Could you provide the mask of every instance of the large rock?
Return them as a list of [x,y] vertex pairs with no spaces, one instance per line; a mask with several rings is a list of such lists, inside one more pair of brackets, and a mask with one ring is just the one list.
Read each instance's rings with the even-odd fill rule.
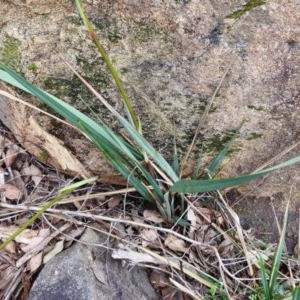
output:
[[[173,120],[177,125],[179,152],[183,153],[188,146],[205,106],[219,83],[228,66],[233,65],[217,95],[198,142],[205,140],[203,149],[206,154],[210,154],[220,148],[243,119],[247,121],[241,132],[240,143],[222,171],[222,176],[230,176],[253,171],[263,163],[299,140],[300,58],[299,25],[300,3],[295,0],[246,1],[242,0],[222,1],[177,1],[173,0],[155,1],[94,0],[86,2],[85,7],[106,49],[119,72],[143,124],[145,134],[167,157],[171,157],[172,147]],[[1,55],[4,61],[23,73],[31,81],[63,98],[82,110],[88,112],[82,99],[107,123],[118,130],[117,125],[97,101],[78,85],[78,81],[64,65],[57,53],[73,64],[117,109],[122,109],[120,98],[108,73],[87,34],[78,16],[73,1],[25,1],[10,0],[2,4],[0,23]],[[292,211],[296,211],[299,206],[299,178],[298,165],[266,178],[263,185],[252,184],[254,194],[264,201],[274,198],[279,210],[283,210],[292,188]],[[53,122],[47,122],[42,118],[44,129],[60,137],[75,156],[92,172],[106,178],[112,171],[91,146],[73,131]],[[286,159],[300,151],[298,146]],[[188,165],[192,167],[195,160],[191,159]]]
[[105,299],[112,300],[116,299],[129,300],[141,299],[148,300],[154,300],[159,298],[150,284],[146,273],[138,267],[130,268],[123,266],[121,262],[113,260],[110,253],[107,249],[107,237],[103,234],[99,234],[88,228],[80,240],[80,241],[51,260],[42,270],[35,281],[30,292],[28,300],[37,300],[41,299],[48,300],[56,299],[69,300],[67,299],[94,300]]

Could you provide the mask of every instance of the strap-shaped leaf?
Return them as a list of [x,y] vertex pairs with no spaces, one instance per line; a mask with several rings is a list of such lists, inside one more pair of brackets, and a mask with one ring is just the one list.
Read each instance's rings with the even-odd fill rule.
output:
[[181,180],[174,183],[170,190],[173,192],[188,193],[192,193],[207,192],[216,190],[220,190],[226,188],[246,183],[259,178],[271,172],[284,167],[300,162],[300,155],[294,158],[270,168],[263,170],[259,172],[248,175],[243,176],[224,179],[197,180]]

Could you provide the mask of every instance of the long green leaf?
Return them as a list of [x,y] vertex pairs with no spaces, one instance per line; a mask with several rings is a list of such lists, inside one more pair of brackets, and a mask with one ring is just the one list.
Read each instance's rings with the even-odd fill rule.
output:
[[132,138],[138,145],[143,150],[159,165],[160,169],[164,171],[170,178],[173,182],[177,181],[179,179],[177,175],[173,169],[170,165],[161,154],[154,149],[152,145],[131,126],[124,118],[118,120],[120,121],[120,122],[125,129]]
[[270,292],[268,282],[266,271],[264,264],[264,262],[260,255],[259,258],[259,264],[260,268],[261,280],[263,288],[265,299],[266,300],[271,300],[270,296]]
[[[138,168],[145,178],[148,185],[149,184],[152,186],[157,197],[157,199],[163,199],[163,194],[157,183],[150,174],[138,161],[134,160],[131,165],[131,169],[124,168],[120,166],[120,162],[123,162],[123,166],[128,165],[128,158],[124,157],[124,154],[114,147],[110,140],[106,140],[104,137],[100,138],[99,137],[95,138],[96,134],[95,130],[92,128],[87,128],[82,122],[80,125],[82,130],[88,134],[92,139],[95,144],[108,159],[121,173],[124,177],[129,179],[129,180],[137,190],[143,196],[149,201],[149,193],[146,197],[147,191],[144,186],[140,184],[138,186],[134,179],[134,168]],[[154,202],[153,198],[151,196],[151,202]],[[122,150],[123,148],[119,148]]]
[[[145,199],[153,203],[155,199],[163,202],[164,196],[158,184],[147,170],[142,167],[138,159],[142,159],[143,155],[139,153],[129,144],[123,140],[112,131],[107,126],[98,124],[68,104],[36,87],[14,72],[2,64],[0,66],[7,72],[0,73],[0,79],[4,80],[9,83],[13,84],[26,91],[34,95],[65,118],[71,123],[79,128],[88,135],[95,144],[112,164],[137,190]],[[142,178],[136,179],[133,173],[135,167],[139,169],[143,175],[146,181],[146,185],[151,185],[154,190],[155,198],[145,187],[145,185],[139,182]],[[126,120],[123,121],[132,128]],[[152,152],[156,154],[154,148]],[[143,137],[139,135],[143,139]]]
[[174,183],[170,190],[173,192],[188,193],[208,192],[210,191],[219,190],[230,187],[246,183],[259,178],[271,172],[284,167],[300,162],[300,155],[294,158],[270,168],[263,170],[259,172],[248,175],[243,176],[224,179],[197,180],[181,180]]
[[106,107],[117,119],[123,127],[131,137],[134,142],[140,147],[142,152],[146,152],[153,161],[158,165],[161,172],[164,171],[165,175],[166,173],[170,179],[174,182],[178,180],[178,176],[173,169],[167,162],[161,154],[155,150],[151,144],[139,133],[139,130],[137,130],[122,116],[94,89],[72,66],[66,63],[70,68],[87,87]]
[[287,227],[289,208],[289,201],[288,203],[285,212],[284,218],[282,231],[280,237],[279,243],[277,247],[273,261],[272,266],[269,283],[269,287],[270,295],[272,298],[274,292],[278,275],[279,269],[281,263],[281,259],[285,243],[285,239]]
[[299,300],[300,298],[300,287],[295,287],[297,288],[294,288],[293,292],[293,296],[292,300]]

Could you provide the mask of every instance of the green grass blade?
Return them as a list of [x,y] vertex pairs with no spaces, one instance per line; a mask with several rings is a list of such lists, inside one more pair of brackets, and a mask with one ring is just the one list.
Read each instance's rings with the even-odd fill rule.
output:
[[294,288],[293,292],[293,296],[292,300],[300,300],[300,287],[295,287],[297,288]]
[[261,280],[262,285],[265,298],[265,300],[271,300],[270,295],[270,293],[268,281],[265,267],[263,259],[259,256],[259,264],[260,268]]
[[177,148],[176,141],[176,127],[174,123],[174,142],[173,140],[174,145],[173,162],[173,169],[175,173],[179,176],[179,161]]
[[154,204],[155,204],[154,198],[153,197],[142,183],[140,179],[136,178],[134,174],[133,173],[132,169],[128,169],[125,164],[123,164],[120,160],[116,159],[116,154],[113,150],[113,148],[110,149],[107,145],[109,143],[103,144],[105,143],[101,143],[97,140],[96,140],[92,142],[94,142],[96,146],[100,149],[103,154],[123,177],[127,179],[129,183],[133,186],[144,199]]
[[181,180],[174,183],[170,190],[173,192],[190,193],[207,192],[216,190],[220,190],[226,188],[246,183],[259,178],[271,172],[284,167],[300,162],[300,155],[294,158],[270,168],[263,170],[259,172],[248,175],[243,176],[224,179],[199,180]]
[[119,120],[122,125],[126,130],[127,132],[131,137],[138,145],[141,149],[145,151],[149,156],[151,158],[155,161],[160,168],[162,170],[166,173],[173,182],[177,181],[179,179],[177,175],[173,169],[170,165],[160,153],[155,150],[151,144],[132,127],[124,118],[119,119]]
[[[236,130],[234,134],[229,141],[222,150],[213,161],[209,168],[208,168],[210,176],[213,177],[214,177],[216,170],[221,164],[224,158],[227,154],[229,149],[230,149],[236,138],[241,128],[245,122],[243,120]],[[208,177],[209,176],[206,176],[206,180]]]
[[[128,158],[129,157],[124,157],[124,152],[121,151],[126,149],[121,144],[119,149],[115,147],[111,142],[111,140],[106,140],[105,137],[101,137],[97,136],[97,132],[93,128],[89,128],[81,121],[80,128],[91,138],[94,143],[107,158],[121,173],[125,178],[129,179],[129,183],[133,180],[134,186],[141,195],[145,196],[148,201],[150,194],[147,194],[147,189],[145,189],[144,185],[140,186],[137,186],[136,180],[130,178],[134,178],[134,168],[138,169],[141,173],[144,176],[145,180],[139,179],[141,181],[145,181],[153,187],[155,193],[158,199],[163,199],[163,194],[156,181],[152,177],[150,173],[132,156]],[[130,169],[122,167],[127,166],[131,166]],[[121,161],[123,166],[119,166]],[[151,202],[153,202],[153,198],[151,196]],[[130,152],[126,152],[125,154],[130,154]],[[116,136],[112,137],[115,138]],[[132,161],[129,160],[132,159]]]
[[277,279],[280,265],[281,264],[281,260],[282,254],[284,249],[286,232],[288,219],[289,207],[289,201],[288,203],[285,212],[284,218],[282,231],[280,237],[279,243],[277,247],[273,261],[272,266],[269,282],[269,287],[271,298],[275,289]]
[[86,184],[88,184],[96,180],[95,176],[94,178],[86,179],[76,183],[67,186],[59,190],[58,193],[59,195],[50,201],[45,205],[31,218],[26,222],[13,234],[6,240],[0,245],[0,251],[3,249],[21,233],[29,226],[35,221],[49,208],[59,201],[64,197],[69,194],[74,190]]
[[128,118],[132,126],[138,130],[139,125],[138,123],[138,119],[134,112],[131,104],[127,94],[119,77],[118,74],[110,60],[104,48],[100,42],[99,39],[95,33],[87,16],[83,9],[81,0],[75,0],[76,5],[79,13],[83,22],[95,44],[99,51],[109,70],[114,79],[119,90],[122,96],[123,101],[126,109],[127,115]]

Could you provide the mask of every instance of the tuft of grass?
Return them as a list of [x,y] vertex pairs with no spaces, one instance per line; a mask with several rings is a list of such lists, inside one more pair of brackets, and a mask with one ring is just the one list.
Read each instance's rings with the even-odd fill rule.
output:
[[282,257],[285,245],[285,239],[287,227],[288,219],[289,205],[289,201],[288,203],[285,212],[282,229],[280,236],[279,243],[278,243],[270,269],[267,269],[263,260],[262,257],[259,257],[259,263],[261,278],[261,282],[263,297],[263,299],[267,300],[284,299],[291,299],[293,300],[300,299],[299,295],[299,288],[294,288],[291,295],[284,289],[283,285],[278,282],[279,272],[280,267],[282,262]]

